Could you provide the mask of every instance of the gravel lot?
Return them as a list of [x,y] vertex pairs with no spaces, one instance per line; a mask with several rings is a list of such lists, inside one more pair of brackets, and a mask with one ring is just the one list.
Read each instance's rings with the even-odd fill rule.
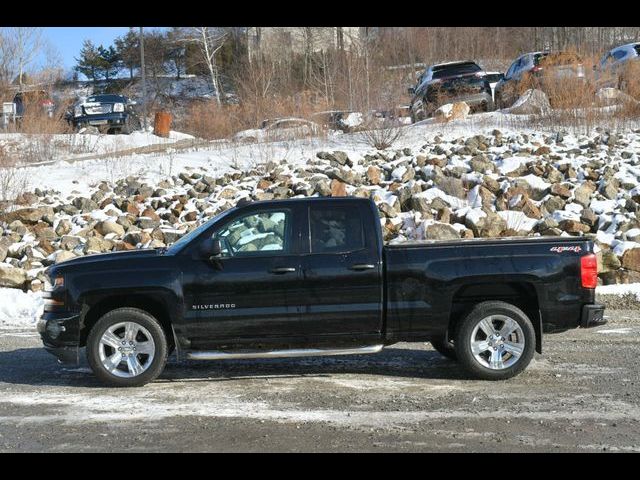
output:
[[220,362],[171,362],[159,380],[141,389],[102,389],[86,366],[65,369],[40,347],[39,339],[33,331],[0,330],[0,452],[29,451],[544,451],[640,451],[640,380],[638,361],[640,350],[640,310],[608,310],[609,324],[598,328],[545,336],[544,356],[537,355],[527,372],[507,382],[468,381],[459,367],[424,344],[398,344],[372,356]]

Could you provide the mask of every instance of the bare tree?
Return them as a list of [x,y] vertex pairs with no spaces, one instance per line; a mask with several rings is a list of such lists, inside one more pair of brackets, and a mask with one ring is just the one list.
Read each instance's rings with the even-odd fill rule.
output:
[[18,82],[21,87],[23,83],[23,78],[26,68],[34,61],[44,45],[42,37],[42,29],[38,27],[13,27],[6,29],[9,31],[8,40],[13,43],[13,52],[15,56],[15,63],[17,71]]
[[224,45],[229,36],[229,31],[218,27],[194,27],[190,35],[186,35],[185,40],[196,43],[200,48],[202,56],[210,75],[216,101],[220,106],[220,91],[219,71],[216,60],[216,55]]

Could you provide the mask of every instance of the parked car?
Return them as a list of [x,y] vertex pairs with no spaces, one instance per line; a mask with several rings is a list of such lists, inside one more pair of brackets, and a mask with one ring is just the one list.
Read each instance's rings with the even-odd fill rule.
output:
[[491,88],[482,68],[474,62],[465,61],[439,64],[429,66],[419,78],[416,86],[409,89],[412,99],[410,105],[410,115],[413,122],[420,121],[431,116],[437,108],[445,104],[463,101],[468,104],[472,111],[489,111],[493,109],[493,102]]
[[596,81],[599,88],[608,87],[618,88],[621,90],[627,90],[628,81],[627,74],[636,74],[639,72],[632,72],[628,71],[632,65],[637,67],[640,63],[640,42],[636,42],[616,47],[608,51],[594,68],[596,76]]
[[475,378],[497,380],[515,376],[526,368],[536,351],[541,353],[543,333],[605,324],[603,305],[596,304],[597,264],[593,241],[583,237],[551,237],[414,242],[384,246],[377,205],[370,198],[306,198],[246,203],[223,212],[168,247],[84,256],[52,265],[46,270],[45,307],[37,328],[46,349],[63,361],[78,363],[82,347],[94,374],[104,383],[114,386],[140,386],[155,379],[163,370],[169,353],[175,348],[179,359],[211,360],[314,356],[374,353],[393,343],[430,341],[443,355],[456,360]]
[[74,128],[79,129],[88,126],[97,127],[99,131],[111,133],[122,133],[129,134],[141,128],[141,122],[133,107],[136,103],[125,96],[114,94],[99,94],[88,96],[85,101],[80,101],[73,106],[72,110],[67,113],[67,118]]
[[350,131],[351,126],[349,122],[345,122],[353,112],[349,110],[331,110],[327,111],[317,112],[311,115],[311,119],[318,124],[331,129],[346,132]]
[[526,89],[533,88],[540,89],[547,92],[561,82],[565,84],[572,81],[586,82],[587,78],[582,58],[578,55],[571,52],[548,52],[540,51],[523,54],[513,62],[495,88],[495,101],[497,109],[506,108],[514,104],[520,96]]
[[34,112],[44,112],[49,118],[53,117],[55,109],[55,103],[50,96],[45,90],[28,90],[18,92],[14,97],[13,102],[15,105],[15,115],[17,119],[23,118],[25,114],[31,111]]
[[238,132],[233,137],[235,141],[246,143],[260,142],[265,141],[282,141],[299,139],[299,138],[317,135],[322,131],[322,127],[316,123],[305,119],[297,118],[281,118],[265,120],[261,123],[261,128],[255,129],[250,129]]
[[495,103],[495,88],[498,82],[504,78],[504,73],[500,72],[485,72],[485,77],[489,83],[489,84],[491,88],[492,95],[492,99]]

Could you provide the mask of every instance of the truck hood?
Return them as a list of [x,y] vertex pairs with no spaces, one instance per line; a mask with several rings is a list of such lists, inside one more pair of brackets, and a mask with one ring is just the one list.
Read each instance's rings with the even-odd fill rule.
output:
[[47,273],[51,273],[55,270],[64,270],[70,267],[89,264],[114,261],[125,261],[134,260],[138,258],[143,258],[156,256],[164,254],[164,249],[135,249],[137,250],[120,251],[101,254],[88,255],[74,258],[55,264],[47,269]]

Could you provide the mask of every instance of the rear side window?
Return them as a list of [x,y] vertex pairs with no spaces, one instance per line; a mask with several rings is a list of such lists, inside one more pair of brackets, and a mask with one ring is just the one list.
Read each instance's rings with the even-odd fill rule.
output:
[[343,206],[345,207],[334,207],[330,209],[315,207],[310,207],[310,219],[311,253],[332,253],[353,251],[362,249],[365,245],[361,215],[357,207]]
[[624,50],[618,50],[613,53],[613,55],[616,60],[620,60],[625,57],[626,53]]

